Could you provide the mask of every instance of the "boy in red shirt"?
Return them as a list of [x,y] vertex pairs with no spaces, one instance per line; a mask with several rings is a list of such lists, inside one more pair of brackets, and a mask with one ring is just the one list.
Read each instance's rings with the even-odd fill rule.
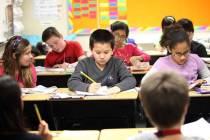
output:
[[69,41],[63,40],[63,36],[59,33],[55,27],[49,27],[43,31],[42,35],[42,39],[51,49],[52,47],[52,51],[47,54],[44,67],[64,68],[66,68],[71,64],[76,62],[81,59],[85,57],[84,54],[84,52],[82,48],[78,42],[73,41]]

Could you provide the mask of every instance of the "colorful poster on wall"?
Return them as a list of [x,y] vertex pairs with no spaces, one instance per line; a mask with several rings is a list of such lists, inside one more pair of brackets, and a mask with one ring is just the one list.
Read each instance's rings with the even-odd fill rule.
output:
[[[69,18],[72,19],[68,21],[68,24],[75,24],[79,23],[80,25],[75,26],[77,27],[81,26],[79,27],[92,28],[93,27],[89,22],[93,23],[93,20],[97,26],[97,27],[94,28],[107,28],[113,22],[117,20],[122,20],[126,22],[127,15],[126,17],[127,6],[126,3],[127,0],[67,0],[69,4],[68,5],[73,7],[68,9]],[[76,29],[77,30],[81,28]]]

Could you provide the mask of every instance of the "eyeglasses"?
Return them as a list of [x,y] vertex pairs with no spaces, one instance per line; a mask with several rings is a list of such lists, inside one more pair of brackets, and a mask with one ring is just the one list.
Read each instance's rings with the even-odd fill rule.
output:
[[183,53],[178,52],[174,52],[174,55],[178,57],[186,56],[191,52],[188,50]]
[[22,39],[22,37],[20,36],[13,36],[8,40],[13,41],[13,44],[11,46],[14,53],[16,51],[18,46],[20,43]]
[[115,39],[118,40],[124,41],[126,39],[126,35],[122,35],[115,33],[114,32]]

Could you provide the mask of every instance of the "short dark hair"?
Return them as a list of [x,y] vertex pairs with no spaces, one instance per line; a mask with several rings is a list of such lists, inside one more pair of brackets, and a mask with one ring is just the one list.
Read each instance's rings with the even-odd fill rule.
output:
[[46,55],[48,53],[47,50],[47,45],[43,42],[38,42],[36,45],[36,47],[39,51],[41,55]]
[[175,25],[172,25],[168,27],[167,26],[163,32],[162,37],[161,35],[160,45],[164,47],[169,47],[170,50],[174,48],[178,43],[181,43],[186,41],[189,46],[190,46],[190,42],[189,37],[185,30],[178,24],[173,24]]
[[92,50],[94,46],[95,43],[110,43],[112,50],[114,49],[114,38],[113,34],[109,31],[105,29],[98,29],[94,31],[90,36],[89,44],[90,48],[90,50]]
[[55,27],[49,27],[45,29],[42,34],[42,41],[45,42],[51,37],[53,36],[60,37],[58,38],[62,37],[62,36]]
[[186,79],[180,75],[177,74],[173,72],[159,72],[150,76],[146,81],[142,83],[140,93],[140,95],[144,111],[145,111],[150,121],[156,125],[161,128],[169,128],[174,125],[178,123],[182,120],[183,114],[186,106],[188,106],[189,102],[188,87]]
[[21,96],[21,91],[19,87],[17,82],[12,78],[9,76],[4,75],[6,76],[0,76],[0,92],[1,90],[0,99],[0,133],[11,133],[26,132],[25,128],[24,127],[23,114]]
[[193,23],[191,20],[184,18],[177,21],[177,23],[181,25],[184,29],[186,32],[194,32],[194,28]]
[[166,16],[162,19],[161,24],[162,30],[163,30],[167,27],[176,23],[176,19],[172,16]]
[[116,31],[117,30],[121,30],[125,31],[126,35],[127,38],[129,34],[129,28],[127,24],[121,21],[114,21],[116,22],[112,23],[110,29],[111,27],[112,32]]

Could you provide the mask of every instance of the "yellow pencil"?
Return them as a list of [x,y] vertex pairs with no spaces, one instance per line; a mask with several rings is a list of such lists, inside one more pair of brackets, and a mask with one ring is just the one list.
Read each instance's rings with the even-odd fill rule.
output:
[[91,82],[96,83],[96,81],[95,81],[90,77],[82,71],[80,71],[81,76],[82,75],[91,81]]
[[41,122],[42,119],[37,105],[35,103],[34,105],[35,111],[39,121]]

